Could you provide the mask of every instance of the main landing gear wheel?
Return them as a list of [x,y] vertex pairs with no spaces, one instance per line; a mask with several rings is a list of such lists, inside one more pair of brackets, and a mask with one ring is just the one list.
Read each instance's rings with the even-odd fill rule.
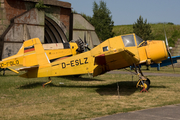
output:
[[147,80],[143,80],[139,82],[139,86],[141,91],[148,91],[150,87],[150,80],[148,78]]
[[150,79],[149,81],[148,77],[146,81],[149,82],[149,86],[151,84]]

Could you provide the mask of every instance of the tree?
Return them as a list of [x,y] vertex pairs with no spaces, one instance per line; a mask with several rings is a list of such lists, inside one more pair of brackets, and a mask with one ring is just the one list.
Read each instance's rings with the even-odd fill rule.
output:
[[90,23],[91,23],[92,17],[87,15],[83,13],[81,13],[82,16]]
[[114,33],[112,32],[114,24],[114,21],[112,21],[112,16],[110,15],[111,13],[109,9],[107,9],[106,4],[105,2],[101,1],[100,0],[100,5],[98,5],[94,0],[93,7],[93,13],[94,13],[92,18],[90,22],[91,22],[91,23],[95,28],[95,30],[100,40],[103,41],[109,38],[114,36]]
[[143,19],[140,15],[138,20],[137,18],[137,23],[136,21],[133,25],[133,32],[144,40],[153,39],[153,36],[151,32],[152,32],[151,27],[149,24],[148,22],[147,24],[147,20],[146,18],[144,22]]

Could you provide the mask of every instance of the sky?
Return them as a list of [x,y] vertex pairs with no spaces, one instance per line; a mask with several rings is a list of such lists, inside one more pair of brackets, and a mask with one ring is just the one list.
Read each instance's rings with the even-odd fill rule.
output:
[[[171,22],[175,24],[180,25],[180,0],[102,0],[103,1],[106,3],[107,8],[111,11],[112,19],[114,21],[114,25],[126,25],[133,24],[136,22],[140,15],[142,16],[144,20],[147,19],[147,22],[150,23],[158,23]],[[93,2],[96,1],[97,5],[98,3],[98,6],[101,0],[63,0],[59,0],[62,1],[71,3],[72,10],[74,10],[79,13],[83,13],[87,15],[92,17],[93,15]]]

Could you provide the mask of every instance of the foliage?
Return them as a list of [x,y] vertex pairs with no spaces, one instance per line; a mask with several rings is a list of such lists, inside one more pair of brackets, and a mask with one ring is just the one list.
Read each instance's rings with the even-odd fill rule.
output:
[[39,9],[37,10],[42,10],[47,8],[51,8],[48,6],[44,5],[43,1],[40,0],[35,6],[35,8]]
[[173,25],[175,24],[171,22],[169,22],[166,24]]
[[77,14],[77,11],[73,10],[72,9],[72,13]]
[[[164,31],[165,28],[167,38],[169,43],[169,46],[174,47],[175,44],[174,44],[177,40],[178,39],[180,38],[180,25],[174,25],[166,23],[158,23],[154,24],[149,24],[151,25],[152,33],[154,37],[154,40],[165,40],[165,36]],[[133,25],[117,25],[119,26],[114,26],[113,31],[114,32],[116,36],[121,35],[132,33],[133,33]],[[178,31],[178,33],[176,32],[174,31]]]
[[90,23],[91,23],[92,19],[92,17],[87,15],[83,13],[80,14]]
[[169,46],[170,46],[174,47],[175,43],[177,40],[177,38],[180,38],[180,31],[175,30],[172,34],[172,35],[168,40]]
[[136,21],[133,25],[133,32],[143,39],[144,40],[152,39],[153,37],[154,36],[150,33],[152,32],[151,27],[149,23],[147,23],[147,19],[146,18],[144,22],[143,19],[140,15],[138,20],[137,18],[137,23]]
[[100,40],[103,41],[111,37],[113,37],[114,33],[112,32],[114,24],[114,21],[112,21],[112,15],[110,15],[111,13],[109,9],[107,9],[106,3],[102,1],[100,1],[100,5],[98,5],[94,0],[93,9],[93,13],[94,13],[92,18],[90,22],[91,22],[91,23],[95,28],[97,30],[95,30]]

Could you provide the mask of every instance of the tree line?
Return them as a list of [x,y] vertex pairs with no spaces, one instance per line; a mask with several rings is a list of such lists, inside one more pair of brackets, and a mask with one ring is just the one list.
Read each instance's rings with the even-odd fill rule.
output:
[[[101,0],[99,4],[99,6],[94,0],[93,5],[93,15],[92,17],[87,15],[83,13],[81,15],[89,22],[95,27],[95,30],[101,42],[109,38],[114,37],[115,33],[114,35],[113,29],[114,25],[114,21],[112,19],[111,11],[108,9],[105,2]],[[143,20],[143,18],[144,17],[140,16],[139,17],[135,23],[133,25],[133,33],[134,33],[140,37],[144,40],[150,40],[154,39],[154,37],[152,33],[151,26],[148,22],[147,24],[147,19]],[[73,11],[73,12],[77,13],[74,11]]]

